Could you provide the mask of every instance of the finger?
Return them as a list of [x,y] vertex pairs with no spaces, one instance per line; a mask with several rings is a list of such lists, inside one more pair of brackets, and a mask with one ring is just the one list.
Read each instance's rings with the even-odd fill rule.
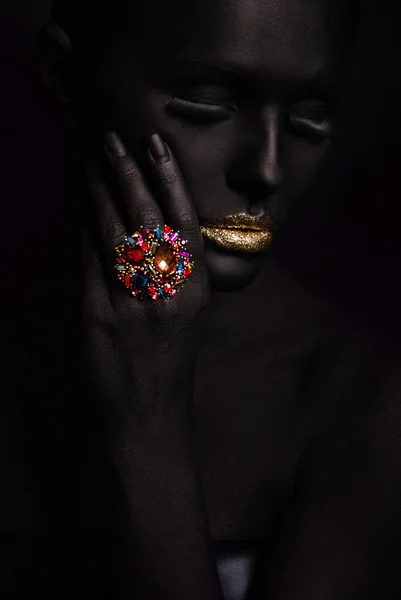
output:
[[101,173],[100,166],[91,159],[86,167],[87,180],[90,196],[92,201],[91,206],[94,210],[94,220],[91,215],[88,215],[88,224],[92,229],[95,224],[95,234],[100,242],[101,252],[107,259],[107,263],[113,260],[111,256],[112,250],[115,246],[122,242],[127,234],[127,229],[125,224],[114,200],[111,195],[107,183]]
[[194,237],[198,235],[201,238],[197,213],[178,165],[171,151],[162,139],[157,133],[147,137],[148,156],[153,176],[160,191],[164,212],[169,225],[180,231],[181,235]]
[[105,137],[106,152],[110,166],[123,196],[123,210],[126,214],[127,224],[130,233],[132,233],[141,226],[152,229],[163,223],[163,218],[162,213],[136,161],[128,152],[120,137],[114,132],[108,132]]

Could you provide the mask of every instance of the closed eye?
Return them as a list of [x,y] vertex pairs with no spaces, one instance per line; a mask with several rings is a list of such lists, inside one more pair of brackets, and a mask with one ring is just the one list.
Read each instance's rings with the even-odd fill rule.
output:
[[332,135],[332,123],[330,105],[319,100],[309,100],[297,103],[285,111],[286,113],[288,126],[299,134],[308,136],[317,140],[328,138]]
[[227,102],[220,102],[214,99],[192,97],[191,99],[187,99],[179,97],[174,97],[167,105],[166,110],[177,116],[204,122],[217,122],[227,120],[231,118],[236,110],[235,106]]

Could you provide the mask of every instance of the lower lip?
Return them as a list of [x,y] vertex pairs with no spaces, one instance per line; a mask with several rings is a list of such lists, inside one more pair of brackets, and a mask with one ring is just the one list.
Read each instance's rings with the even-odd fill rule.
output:
[[237,252],[254,253],[259,253],[265,250],[270,244],[272,240],[272,231],[268,230],[254,230],[246,229],[242,230],[238,228],[226,228],[201,226],[201,231],[202,235],[224,249]]

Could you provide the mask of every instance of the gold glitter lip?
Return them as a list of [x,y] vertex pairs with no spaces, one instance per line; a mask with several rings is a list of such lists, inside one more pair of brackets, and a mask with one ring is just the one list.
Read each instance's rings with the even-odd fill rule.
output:
[[231,215],[206,222],[201,225],[201,231],[204,237],[212,241],[222,248],[237,252],[254,253],[258,253],[264,250],[270,245],[276,225],[273,219],[268,216],[258,217],[254,217],[244,214]]

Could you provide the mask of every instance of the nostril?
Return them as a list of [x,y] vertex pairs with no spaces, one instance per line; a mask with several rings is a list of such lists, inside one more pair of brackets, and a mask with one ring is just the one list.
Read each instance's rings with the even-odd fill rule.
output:
[[247,212],[250,216],[258,218],[264,216],[266,211],[264,202],[260,200],[253,202],[249,207],[247,211]]

